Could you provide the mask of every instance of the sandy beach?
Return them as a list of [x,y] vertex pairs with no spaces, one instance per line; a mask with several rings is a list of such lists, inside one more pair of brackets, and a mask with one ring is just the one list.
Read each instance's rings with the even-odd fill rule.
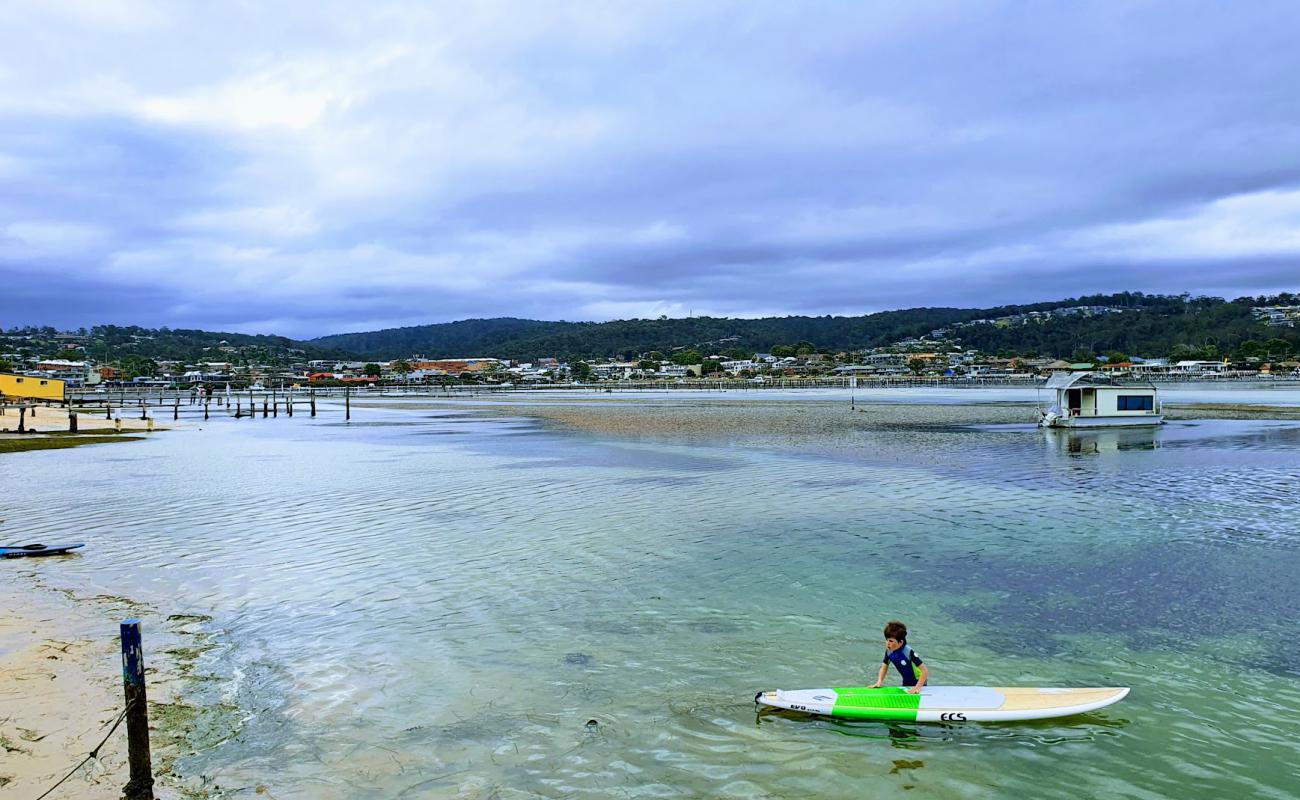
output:
[[[161,428],[160,423],[152,418],[142,420],[138,409],[115,409],[111,417],[100,411],[77,411],[77,431],[151,431]],[[22,416],[24,427],[28,433],[65,433],[69,431],[69,418],[72,412],[68,409],[56,406],[29,406],[26,413]],[[20,418],[17,406],[10,405],[0,408],[0,435],[16,434]],[[162,413],[166,409],[154,409],[155,414]]]
[[[107,598],[76,598],[42,585],[38,579],[25,578],[8,584],[2,595],[8,613],[0,618],[0,672],[6,676],[0,692],[0,745],[5,753],[0,765],[0,787],[16,796],[38,796],[76,765],[104,737],[123,706],[120,653],[111,620],[147,611],[120,600]],[[61,786],[54,796],[95,799],[119,797],[127,775],[125,736],[120,726],[98,755]],[[151,671],[151,701],[167,703],[172,697],[163,659],[156,659]],[[7,572],[17,569],[17,561],[0,564]]]
[[[0,600],[7,612],[0,616],[0,746],[0,795],[37,798],[77,765],[107,734],[124,706],[118,623],[126,618],[141,618],[146,635],[146,656],[156,797],[165,798],[183,797],[182,789],[171,780],[171,763],[184,752],[185,730],[176,720],[192,715],[175,713],[188,708],[182,699],[189,681],[193,657],[205,637],[198,628],[201,618],[172,616],[124,598],[104,596],[85,597],[49,586],[40,575],[57,565],[45,561],[36,569],[25,559],[2,559],[0,569],[4,574]],[[125,726],[118,726],[93,760],[76,771],[51,797],[113,800],[128,780]]]

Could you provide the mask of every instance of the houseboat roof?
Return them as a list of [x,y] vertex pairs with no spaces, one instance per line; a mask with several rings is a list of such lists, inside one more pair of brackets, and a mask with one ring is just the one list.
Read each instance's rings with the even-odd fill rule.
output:
[[1050,389],[1064,389],[1078,387],[1143,388],[1156,389],[1150,381],[1125,377],[1112,376],[1090,371],[1066,373],[1061,372],[1051,375],[1044,387]]

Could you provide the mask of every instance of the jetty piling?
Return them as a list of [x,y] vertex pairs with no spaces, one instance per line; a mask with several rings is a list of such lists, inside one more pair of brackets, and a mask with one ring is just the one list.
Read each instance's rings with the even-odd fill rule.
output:
[[127,619],[120,624],[120,633],[128,744],[129,780],[123,790],[124,800],[154,800],[149,734],[147,698],[141,636],[139,619]]

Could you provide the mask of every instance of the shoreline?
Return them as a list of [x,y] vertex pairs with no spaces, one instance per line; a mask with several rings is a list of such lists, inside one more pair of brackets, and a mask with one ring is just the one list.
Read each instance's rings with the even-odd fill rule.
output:
[[[97,444],[105,444],[142,440],[147,434],[167,431],[171,428],[158,426],[153,418],[146,419],[121,417],[111,418],[101,413],[76,412],[77,431],[70,431],[73,409],[55,406],[33,406],[22,417],[24,432],[17,432],[20,417],[13,406],[0,407],[0,454],[69,448]],[[175,427],[180,423],[172,423],[171,427]]]
[[[579,432],[628,438],[667,438],[695,442],[713,441],[761,446],[804,442],[834,449],[853,446],[857,438],[887,431],[949,430],[955,427],[1037,425],[1040,407],[1035,401],[999,398],[959,403],[923,402],[881,402],[868,399],[790,397],[769,402],[718,397],[670,397],[612,398],[600,395],[582,398],[457,399],[431,399],[353,402],[353,407],[409,411],[455,411],[490,417],[527,417]],[[1300,422],[1300,406],[1210,402],[1202,403],[1164,402],[1165,418],[1168,422],[1211,420],[1268,420]]]
[[[156,795],[160,800],[205,797],[185,787],[173,770],[175,761],[186,752],[188,714],[175,714],[176,708],[202,712],[187,702],[196,657],[210,645],[201,625],[207,618],[170,615],[130,599],[105,595],[87,596],[51,584],[40,574],[22,570],[21,559],[4,559],[0,566],[17,574],[0,591],[0,600],[9,612],[0,618],[0,672],[9,677],[0,693],[0,788],[20,796],[38,796],[74,768],[105,735],[124,705],[118,623],[129,617],[141,618],[146,630],[145,658],[150,710],[151,746]],[[59,789],[59,796],[101,800],[117,800],[129,776],[125,728],[119,727],[101,748],[99,756],[77,770]]]

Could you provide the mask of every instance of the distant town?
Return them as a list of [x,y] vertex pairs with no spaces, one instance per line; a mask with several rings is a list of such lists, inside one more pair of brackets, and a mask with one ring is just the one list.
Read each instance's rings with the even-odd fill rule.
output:
[[[1223,353],[1213,341],[1176,347],[1172,353],[1095,352],[1082,346],[1067,359],[983,351],[963,346],[962,333],[975,326],[1017,327],[1056,319],[1125,313],[1122,307],[1083,305],[966,321],[875,347],[831,351],[808,341],[771,346],[770,352],[747,352],[724,339],[710,345],[647,351],[632,359],[566,359],[559,356],[524,360],[469,355],[453,358],[426,358],[419,354],[387,361],[308,357],[307,351],[287,345],[271,351],[265,342],[243,343],[219,339],[205,348],[202,359],[153,359],[132,352],[132,344],[151,336],[134,332],[116,346],[118,355],[91,331],[61,332],[49,328],[0,331],[0,373],[62,380],[68,388],[94,389],[128,385],[179,388],[210,384],[264,388],[298,386],[481,384],[503,386],[540,386],[650,381],[663,382],[703,380],[742,381],[757,384],[792,379],[1030,379],[1061,371],[1094,370],[1149,378],[1194,379],[1300,378],[1297,348],[1285,338],[1250,339]],[[1300,327],[1300,305],[1252,307],[1252,316],[1267,328]]]

